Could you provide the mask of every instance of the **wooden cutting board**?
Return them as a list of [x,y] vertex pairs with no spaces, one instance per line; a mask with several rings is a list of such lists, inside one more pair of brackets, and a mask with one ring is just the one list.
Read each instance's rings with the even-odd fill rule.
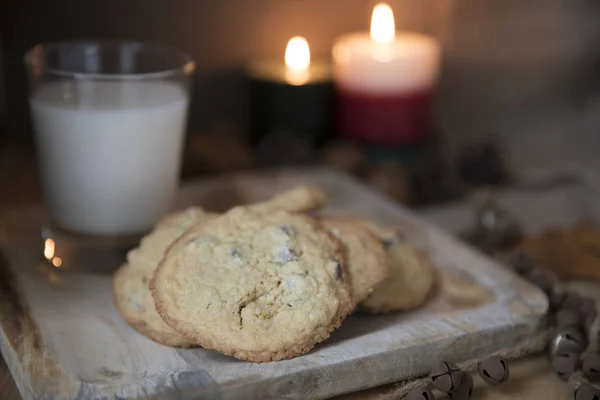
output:
[[360,215],[384,224],[401,226],[415,245],[428,252],[439,273],[438,285],[427,304],[417,311],[380,316],[358,315],[350,316],[334,334],[308,354],[288,361],[260,364],[244,362],[202,349],[174,349],[158,345],[138,334],[121,319],[111,300],[111,277],[107,274],[61,271],[42,262],[41,248],[35,233],[44,213],[38,208],[9,213],[2,221],[3,230],[0,236],[4,254],[0,292],[0,347],[24,399],[110,399],[114,398],[209,399],[293,399],[326,398],[424,374],[436,359],[456,361],[482,356],[517,343],[540,329],[547,302],[540,291],[410,212],[348,177],[328,170],[306,170],[231,177],[187,184],[181,190],[177,207],[199,204],[221,211],[234,204],[259,200],[300,183],[310,184],[324,189],[331,199],[326,212]]

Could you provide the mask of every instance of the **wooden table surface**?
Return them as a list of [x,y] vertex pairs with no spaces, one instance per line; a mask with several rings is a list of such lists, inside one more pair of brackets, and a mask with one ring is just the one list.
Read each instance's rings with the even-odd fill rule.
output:
[[3,359],[2,359],[0,363],[0,392],[2,399],[7,400],[20,400],[21,397],[9,371]]
[[[572,390],[552,372],[549,364],[543,356],[537,356],[529,359],[511,363],[511,379],[506,385],[492,389],[486,387],[480,379],[476,378],[476,398],[480,400],[512,400],[516,399],[527,400],[536,400],[543,399],[550,400],[569,399],[572,395]],[[0,395],[3,400],[18,400],[22,399],[6,366],[2,360],[0,364]],[[361,400],[376,399],[383,393],[387,391],[390,387],[362,392],[346,396],[338,397],[339,400]]]
[[[30,145],[26,143],[19,145],[12,145],[9,147],[2,147],[0,143],[0,189],[0,211],[14,207],[24,203],[39,201],[41,197],[38,176],[36,172],[35,158]],[[20,400],[21,397],[9,371],[3,359],[0,359],[0,398],[4,400]]]
[[[477,399],[488,400],[503,400],[514,399],[535,400],[542,399],[555,400],[572,398],[572,389],[554,374],[545,355],[537,355],[524,360],[510,362],[511,378],[508,383],[498,388],[491,389],[485,386],[479,378],[475,377],[475,391]],[[41,197],[38,178],[32,152],[26,147],[13,146],[8,149],[0,149],[0,188],[10,188],[10,190],[3,190],[0,199],[0,210],[27,203],[39,201]],[[5,400],[21,400],[20,395],[5,363],[1,359],[0,364],[0,399]],[[390,388],[383,387],[343,397],[349,399],[377,399]],[[600,285],[592,282],[581,283],[582,290],[591,295],[600,296]]]

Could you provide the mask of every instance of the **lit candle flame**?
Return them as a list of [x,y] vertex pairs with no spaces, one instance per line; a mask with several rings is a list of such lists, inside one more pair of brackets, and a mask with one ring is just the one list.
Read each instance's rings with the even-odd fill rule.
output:
[[393,12],[390,6],[384,3],[380,3],[375,6],[373,10],[370,29],[370,33],[372,40],[378,43],[389,43],[393,41],[395,37],[395,25]]
[[307,82],[308,78],[308,68],[310,64],[310,51],[308,43],[304,37],[297,36],[290,39],[287,45],[285,53],[286,75],[288,82],[294,85],[301,85]]
[[285,55],[285,60],[286,66],[290,69],[298,71],[307,69],[310,64],[310,51],[308,43],[304,37],[297,36],[290,39],[287,45]]

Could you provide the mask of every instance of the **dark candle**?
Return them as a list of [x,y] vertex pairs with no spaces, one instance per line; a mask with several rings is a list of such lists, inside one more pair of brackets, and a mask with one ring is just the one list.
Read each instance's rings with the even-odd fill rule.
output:
[[285,61],[270,61],[256,62],[249,65],[247,71],[250,82],[250,125],[252,142],[257,143],[267,136],[284,132],[302,136],[313,145],[321,144],[330,134],[332,129],[331,118],[332,89],[329,63],[310,62],[310,55],[307,42],[301,38],[296,37],[289,41]]

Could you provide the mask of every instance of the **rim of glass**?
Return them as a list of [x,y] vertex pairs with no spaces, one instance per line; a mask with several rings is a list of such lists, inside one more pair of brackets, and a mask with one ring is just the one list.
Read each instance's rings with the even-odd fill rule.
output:
[[186,75],[192,75],[196,67],[196,63],[190,55],[173,47],[146,42],[125,40],[68,40],[66,41],[55,41],[37,44],[29,48],[25,53],[23,57],[23,62],[28,70],[32,69],[33,64],[31,61],[36,54],[57,49],[62,46],[77,45],[88,45],[111,46],[117,47],[122,46],[136,46],[166,53],[181,58],[181,62],[179,66],[167,69],[161,69],[156,71],[150,72],[126,74],[120,73],[104,73],[76,72],[52,68],[44,68],[44,74],[77,80],[140,80],[163,79],[180,72]]

